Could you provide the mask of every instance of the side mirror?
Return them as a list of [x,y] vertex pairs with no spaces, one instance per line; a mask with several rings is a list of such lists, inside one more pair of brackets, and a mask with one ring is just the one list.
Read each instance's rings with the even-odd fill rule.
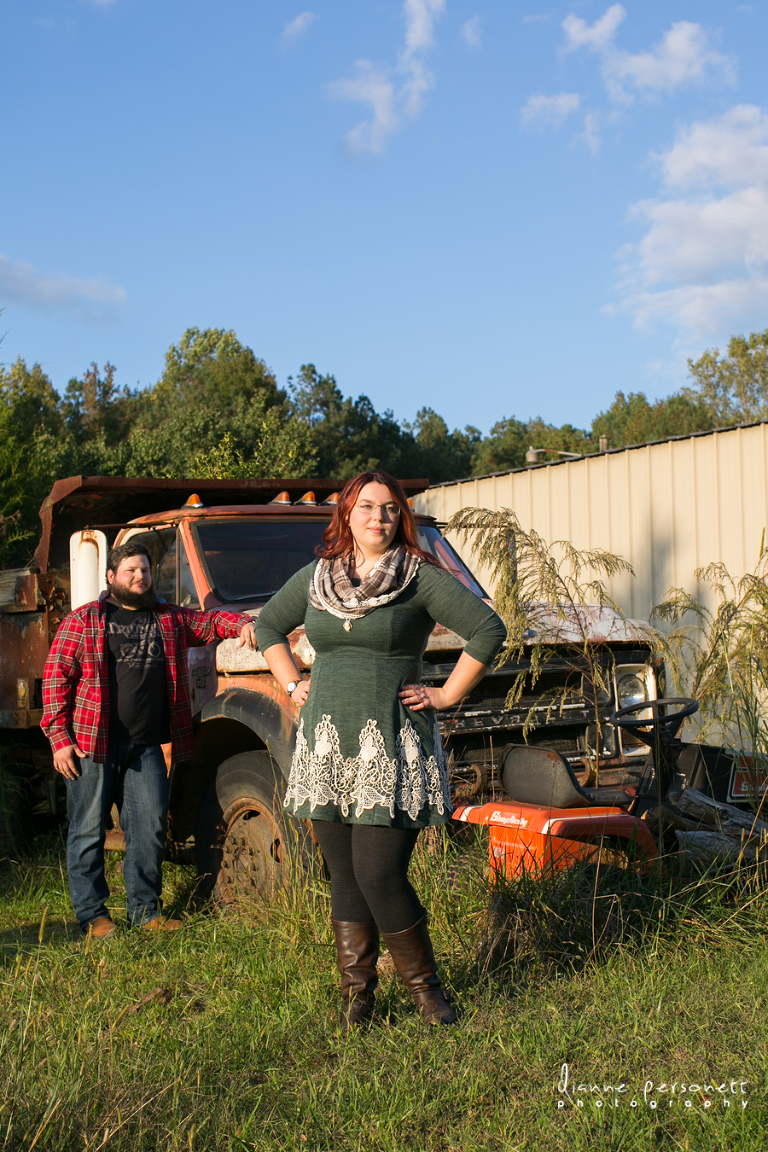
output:
[[86,529],[74,533],[70,538],[71,609],[75,609],[86,603],[98,599],[99,594],[107,588],[106,572],[107,554],[108,549],[106,536],[102,531]]

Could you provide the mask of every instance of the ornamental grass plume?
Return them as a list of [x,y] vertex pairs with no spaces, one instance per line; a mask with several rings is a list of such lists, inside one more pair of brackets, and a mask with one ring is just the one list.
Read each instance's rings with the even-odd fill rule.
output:
[[704,603],[701,590],[697,596],[680,587],[669,588],[664,601],[652,610],[651,619],[672,628],[659,636],[672,691],[697,700],[701,708],[696,718],[698,739],[724,745],[740,757],[748,756],[764,770],[768,760],[768,567],[768,550],[763,532],[758,560],[753,570],[736,580],[722,563],[712,563],[695,571],[696,587],[707,590],[711,607]]
[[[506,701],[507,709],[516,706],[525,694],[535,693],[523,729],[524,740],[540,721],[545,723],[578,697],[586,700],[594,716],[593,745],[589,751],[598,781],[602,741],[601,708],[612,696],[615,659],[609,643],[631,632],[635,640],[655,646],[655,633],[638,622],[631,621],[609,593],[605,581],[623,574],[634,577],[632,566],[621,557],[602,548],[579,550],[567,539],[548,544],[535,530],[525,531],[513,511],[466,508],[454,514],[446,527],[464,541],[471,540],[472,555],[490,572],[494,585],[494,606],[508,629],[508,640],[499,662],[517,661],[521,666]],[[570,669],[564,681],[534,693],[549,663],[556,660]]]

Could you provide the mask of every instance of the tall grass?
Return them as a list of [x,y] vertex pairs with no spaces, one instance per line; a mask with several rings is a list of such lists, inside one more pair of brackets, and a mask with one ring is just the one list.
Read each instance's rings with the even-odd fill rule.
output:
[[526,531],[513,511],[464,508],[455,513],[446,526],[466,542],[470,539],[472,554],[494,581],[494,606],[507,627],[507,641],[499,661],[500,666],[513,660],[520,665],[505,704],[509,709],[534,692],[550,661],[558,665],[558,683],[537,694],[528,708],[522,734],[526,740],[534,727],[546,723],[569,703],[583,699],[591,713],[589,746],[586,751],[599,784],[605,706],[612,698],[616,656],[611,641],[632,638],[655,647],[655,634],[630,620],[608,592],[607,581],[620,576],[635,577],[631,565],[618,555],[602,548],[579,550],[567,539],[548,543],[535,530]]
[[[308,1149],[359,1152],[540,1149],[763,1149],[766,1122],[764,1022],[768,989],[764,879],[746,869],[714,880],[607,868],[574,870],[537,881],[491,882],[484,843],[446,838],[417,852],[412,877],[428,909],[443,975],[462,1016],[459,1028],[431,1029],[422,1024],[397,977],[383,975],[375,1026],[344,1038],[337,1033],[337,986],[327,881],[315,876],[242,915],[187,912],[184,931],[166,936],[123,931],[107,944],[83,943],[69,912],[60,842],[49,839],[34,862],[9,864],[0,878],[0,1047],[4,1075],[0,1087],[0,1141],[5,1149],[140,1152],[145,1149],[257,1150]],[[747,1080],[746,1108],[695,1092],[679,1095],[681,1082]],[[184,913],[195,887],[190,870],[169,866],[166,871],[167,910]],[[648,1080],[679,1084],[673,1107],[630,1106]],[[596,1096],[577,1087],[622,1082],[631,1087],[614,1108],[598,1108]],[[121,883],[113,861],[109,867],[116,917],[120,917]],[[568,1094],[556,1091],[563,1063],[571,1069]]]
[[672,627],[667,634],[660,636],[672,690],[699,700],[698,732],[699,738],[729,745],[736,751],[746,750],[764,764],[768,762],[768,590],[768,551],[762,538],[758,562],[753,571],[736,580],[720,562],[695,571],[697,587],[708,589],[711,608],[700,597],[680,588],[670,588],[664,601],[653,610],[652,618]]

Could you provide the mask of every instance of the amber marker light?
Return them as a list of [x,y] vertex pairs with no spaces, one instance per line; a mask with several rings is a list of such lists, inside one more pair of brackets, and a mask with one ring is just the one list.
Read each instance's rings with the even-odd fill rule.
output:
[[274,499],[270,501],[270,504],[287,505],[291,505],[291,500],[289,492],[284,490],[279,493]]
[[338,503],[340,498],[340,494],[338,492],[334,492],[327,497],[322,503],[326,505],[336,506]]
[[198,494],[193,494],[189,496],[189,497],[184,506],[191,508],[203,508],[203,502]]
[[316,506],[316,501],[314,491],[308,491],[295,503],[298,504],[308,506]]

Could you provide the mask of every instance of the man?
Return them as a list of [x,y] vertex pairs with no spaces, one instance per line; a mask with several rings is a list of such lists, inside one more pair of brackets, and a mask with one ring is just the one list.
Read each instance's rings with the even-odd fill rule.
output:
[[123,872],[128,925],[150,930],[175,930],[182,922],[164,918],[161,910],[162,864],[166,834],[168,799],[168,775],[161,745],[171,742],[173,762],[189,761],[193,747],[186,655],[187,645],[205,645],[215,639],[240,636],[240,644],[256,649],[253,625],[248,616],[220,610],[203,612],[165,603],[154,596],[149,551],[140,543],[127,542],[109,553],[107,576],[109,587],[99,598],[69,613],[63,620],[53,642],[44,671],[42,727],[52,745],[55,768],[66,780],[69,827],[67,850],[70,895],[82,931],[96,939],[105,939],[117,930],[106,907],[109,894],[104,868],[105,820],[116,802],[127,846]]

